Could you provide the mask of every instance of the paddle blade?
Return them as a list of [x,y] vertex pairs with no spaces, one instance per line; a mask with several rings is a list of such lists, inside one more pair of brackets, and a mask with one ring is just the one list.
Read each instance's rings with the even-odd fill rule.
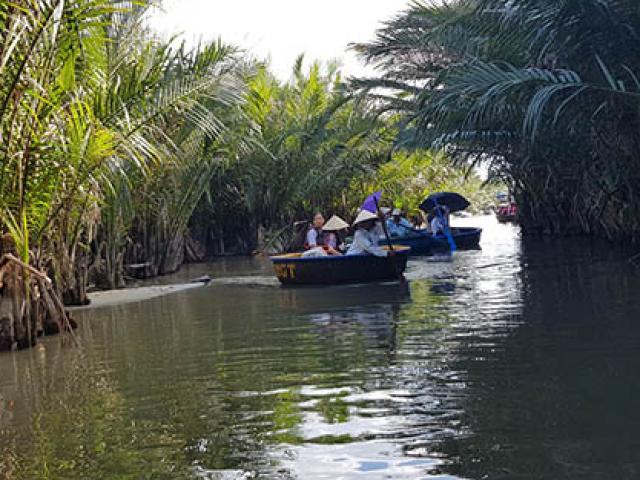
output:
[[451,253],[455,252],[457,249],[457,247],[454,240],[450,229],[448,228],[447,227],[446,235],[450,248]]

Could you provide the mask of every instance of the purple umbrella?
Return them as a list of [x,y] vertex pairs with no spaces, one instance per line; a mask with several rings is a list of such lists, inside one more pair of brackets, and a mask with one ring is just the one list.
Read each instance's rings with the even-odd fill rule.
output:
[[382,192],[378,191],[369,196],[364,202],[361,207],[362,210],[366,210],[377,215],[378,211],[378,206],[381,200]]

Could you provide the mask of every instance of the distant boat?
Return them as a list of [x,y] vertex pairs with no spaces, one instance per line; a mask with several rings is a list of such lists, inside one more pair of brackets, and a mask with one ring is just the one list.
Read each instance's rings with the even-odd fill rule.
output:
[[[445,229],[445,233],[434,236],[427,231],[413,230],[413,237],[408,241],[402,238],[397,241],[398,245],[412,245],[412,252],[416,254],[431,254],[446,251],[478,249],[482,232],[481,228],[459,228],[449,227]],[[438,216],[448,225],[449,221],[448,214],[465,211],[471,203],[463,196],[455,192],[437,192],[428,196],[418,207],[427,214],[429,223],[433,217]],[[442,211],[445,206],[446,213]]]
[[203,275],[203,276],[195,278],[190,281],[190,283],[202,283],[206,285],[208,285],[212,280],[212,278],[208,275]]
[[518,210],[517,205],[513,202],[509,203],[501,204],[496,211],[496,216],[497,220],[501,223],[517,223],[518,219]]
[[371,255],[353,255],[310,257],[303,257],[301,253],[293,253],[274,256],[270,257],[278,280],[284,285],[326,285],[349,284],[398,280],[406,268],[410,248],[405,246],[394,247],[396,255],[392,257],[378,257]]
[[[411,255],[427,255],[450,250],[449,244],[445,235],[441,234],[434,236],[425,230],[415,229],[407,232],[407,236],[399,237],[391,237],[392,244],[395,246],[406,246],[411,247]],[[478,249],[483,229],[474,227],[456,228],[451,229],[452,236],[458,250],[467,250]]]

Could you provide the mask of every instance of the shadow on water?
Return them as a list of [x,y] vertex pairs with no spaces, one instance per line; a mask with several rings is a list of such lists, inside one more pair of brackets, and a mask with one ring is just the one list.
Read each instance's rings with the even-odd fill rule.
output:
[[455,459],[449,471],[469,478],[586,479],[614,478],[631,479],[640,477],[639,435],[640,415],[636,405],[640,390],[636,377],[640,367],[638,348],[640,344],[639,303],[640,277],[624,260],[628,256],[606,244],[581,240],[565,241],[536,240],[523,243],[522,308],[517,320],[520,325],[498,342],[487,344],[481,339],[496,332],[492,329],[476,331],[465,343],[458,355],[455,368],[465,371],[469,380],[466,389],[462,422],[470,434],[462,438],[451,437],[440,447],[449,458]]
[[520,241],[518,230],[484,218],[483,251],[459,252],[449,261],[411,260],[408,271],[409,285],[367,285],[321,289],[284,289],[273,281],[268,264],[256,259],[229,259],[206,266],[192,266],[173,282],[213,271],[216,280],[209,286],[143,302],[79,312],[81,348],[61,348],[55,338],[45,340],[42,349],[0,356],[0,479],[133,478],[164,479],[319,478],[486,478],[491,479],[638,478],[639,415],[633,405],[639,393],[634,374],[638,371],[640,338],[638,289],[640,276],[628,269],[620,253],[586,241]]

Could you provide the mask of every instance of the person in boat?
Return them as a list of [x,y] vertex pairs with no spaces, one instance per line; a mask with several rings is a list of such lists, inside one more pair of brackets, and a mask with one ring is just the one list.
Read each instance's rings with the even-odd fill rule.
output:
[[430,222],[430,229],[433,236],[436,236],[441,234],[445,234],[449,226],[449,212],[447,207],[438,205],[434,210]]
[[339,217],[334,214],[326,223],[323,227],[323,238],[325,251],[330,255],[341,255],[344,250],[344,243],[340,237],[341,233],[346,231],[349,227],[349,224]]
[[376,244],[378,244],[379,240],[384,238],[385,236],[383,225],[390,219],[391,215],[392,209],[387,207],[380,207],[378,213],[378,217],[379,221],[375,225],[374,229],[374,233],[376,237]]
[[305,250],[310,250],[324,245],[324,238],[323,229],[325,222],[323,215],[320,213],[316,213],[314,216],[313,221],[306,235]]
[[355,231],[352,244],[347,252],[347,255],[358,255],[367,254],[382,257],[386,257],[392,252],[382,249],[379,245],[379,216],[366,210],[362,210],[358,215],[353,224]]
[[402,216],[402,212],[399,208],[395,208],[392,213],[391,217],[386,221],[387,230],[390,236],[395,237],[402,237],[406,236],[413,230],[413,226],[407,219]]
[[411,219],[411,223],[414,229],[423,229],[425,228],[424,221],[423,217],[420,215],[414,215]]

